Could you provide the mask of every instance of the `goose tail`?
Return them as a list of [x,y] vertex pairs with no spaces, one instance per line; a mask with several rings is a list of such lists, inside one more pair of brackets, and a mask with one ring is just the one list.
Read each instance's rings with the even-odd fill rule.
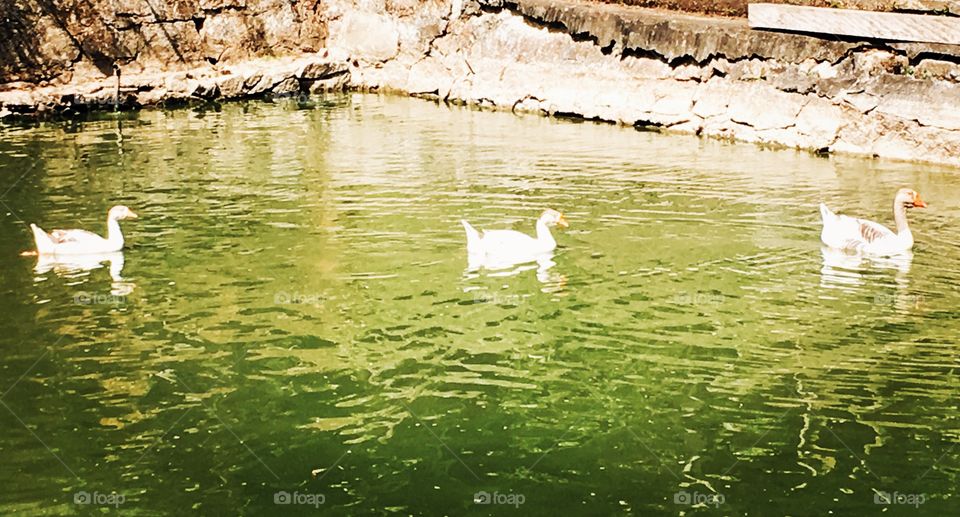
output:
[[836,219],[836,214],[829,209],[823,202],[819,206],[822,220],[825,224]]
[[840,218],[823,203],[819,205],[822,220],[821,237],[821,242],[826,245],[832,247],[838,247],[837,244],[843,242],[843,233],[839,227]]
[[30,227],[33,232],[37,254],[50,253],[54,250],[54,244],[50,236],[43,230],[34,224],[30,224]]
[[479,250],[481,238],[479,232],[465,220],[460,220],[465,230],[467,241],[467,246],[468,252],[474,252]]

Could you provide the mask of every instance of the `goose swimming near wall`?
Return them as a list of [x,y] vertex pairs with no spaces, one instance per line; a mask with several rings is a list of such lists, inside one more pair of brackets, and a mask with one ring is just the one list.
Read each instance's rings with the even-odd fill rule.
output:
[[840,249],[879,255],[895,255],[912,249],[914,241],[907,219],[907,208],[926,208],[926,204],[914,190],[903,188],[897,192],[893,205],[894,218],[897,230],[893,231],[881,224],[868,220],[835,214],[822,202],[820,208],[823,226],[821,236],[822,242],[832,248]]

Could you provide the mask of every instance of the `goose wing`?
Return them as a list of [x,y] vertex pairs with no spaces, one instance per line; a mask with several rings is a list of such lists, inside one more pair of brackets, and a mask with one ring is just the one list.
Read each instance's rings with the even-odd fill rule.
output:
[[509,230],[485,230],[482,235],[483,244],[488,250],[506,252],[523,251],[527,248],[536,244],[537,240],[527,235],[517,231]]
[[858,219],[860,235],[864,242],[871,243],[887,237],[895,236],[896,234],[888,228],[878,223],[863,219]]
[[73,242],[82,242],[92,240],[90,239],[98,240],[102,239],[99,235],[85,230],[53,230],[48,234],[53,242],[56,244],[61,244]]
[[845,221],[845,227],[851,230],[844,243],[844,248],[856,248],[865,245],[871,244],[889,237],[896,237],[895,233],[886,227],[878,223],[868,220],[843,216],[839,217]]

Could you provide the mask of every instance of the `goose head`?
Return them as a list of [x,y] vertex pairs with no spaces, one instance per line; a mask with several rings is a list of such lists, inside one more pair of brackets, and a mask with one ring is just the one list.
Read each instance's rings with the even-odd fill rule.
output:
[[925,208],[927,205],[916,191],[906,188],[900,188],[897,193],[894,201],[895,207],[914,208]]
[[544,223],[549,226],[569,227],[569,225],[563,214],[556,210],[552,209],[547,209],[540,215],[539,221]]
[[139,217],[131,210],[127,207],[122,205],[118,205],[111,208],[108,213],[108,219],[111,220],[135,219]]

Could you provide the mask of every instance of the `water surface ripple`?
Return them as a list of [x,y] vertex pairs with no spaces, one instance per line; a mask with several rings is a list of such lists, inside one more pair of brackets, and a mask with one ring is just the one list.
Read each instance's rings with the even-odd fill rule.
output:
[[[277,494],[323,494],[319,511],[334,514],[484,515],[522,512],[535,515],[679,514],[943,514],[956,507],[960,429],[957,413],[960,250],[954,223],[960,214],[960,183],[955,172],[935,167],[806,154],[647,133],[612,126],[472,111],[401,98],[354,94],[302,103],[236,103],[214,110],[159,112],[0,130],[0,311],[0,420],[3,424],[0,513],[82,514],[91,509],[74,501],[77,492],[124,495],[120,511],[138,514],[316,513],[313,504],[275,505]],[[817,202],[889,224],[893,191],[901,185],[918,189],[931,208],[910,212],[917,244],[912,257],[897,260],[859,259],[820,250]],[[571,224],[551,261],[494,271],[468,269],[460,218],[480,227],[532,230],[534,217],[546,206],[562,210]],[[26,222],[102,231],[106,208],[122,202],[142,215],[123,224],[129,243],[120,260],[87,265],[42,265],[18,254],[32,246]],[[920,507],[876,502],[887,494],[924,495]],[[487,492],[523,505],[474,503],[480,491]]]

